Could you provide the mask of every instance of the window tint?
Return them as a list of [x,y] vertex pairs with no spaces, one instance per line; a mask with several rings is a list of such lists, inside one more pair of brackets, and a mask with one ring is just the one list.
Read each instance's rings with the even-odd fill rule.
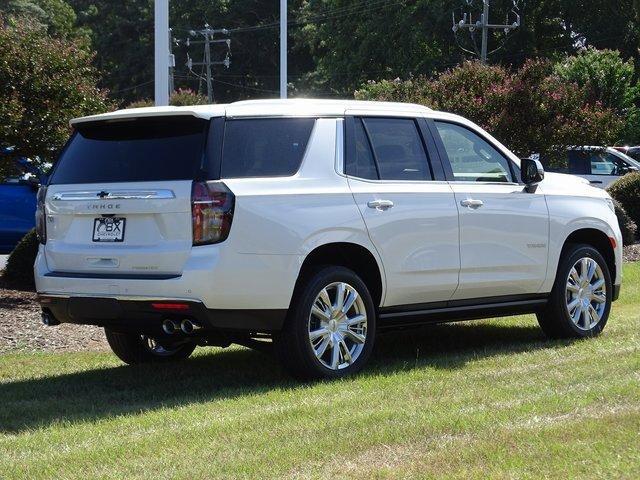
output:
[[370,145],[363,125],[361,119],[355,119],[354,126],[355,154],[355,158],[347,158],[346,168],[345,170],[348,175],[366,179],[378,179],[378,175]]
[[112,123],[103,121],[78,126],[74,135],[60,157],[51,180],[52,184],[152,181],[192,179],[199,167],[202,159],[207,121],[190,117],[166,117],[162,118],[146,118],[118,121]]
[[362,119],[372,147],[380,178],[384,180],[431,180],[432,178],[423,144],[414,119],[382,118],[365,118]]
[[509,182],[513,181],[508,161],[504,156],[486,141],[475,133],[464,127],[455,124],[443,122],[435,122],[453,170],[454,180],[461,181],[492,182]]
[[275,119],[262,119],[228,120],[225,125],[221,174],[222,178],[258,177],[269,176],[289,176],[295,174],[299,168],[307,146],[315,120],[310,118],[283,118]]
[[590,174],[591,169],[590,164],[589,156],[588,152],[579,150],[568,150],[568,173],[573,174]]

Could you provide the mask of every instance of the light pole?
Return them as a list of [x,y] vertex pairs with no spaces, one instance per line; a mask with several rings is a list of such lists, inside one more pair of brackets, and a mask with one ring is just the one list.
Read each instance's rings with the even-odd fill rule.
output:
[[280,99],[287,99],[287,0],[280,0]]
[[155,46],[154,57],[155,74],[154,75],[155,85],[154,94],[156,106],[165,106],[169,104],[169,5],[169,0],[155,0],[154,11],[154,42]]

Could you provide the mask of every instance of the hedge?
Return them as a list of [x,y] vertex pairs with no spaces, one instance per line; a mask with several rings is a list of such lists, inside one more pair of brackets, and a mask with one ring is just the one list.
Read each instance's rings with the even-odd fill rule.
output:
[[636,224],[627,213],[620,203],[614,199],[615,214],[616,214],[621,232],[622,233],[623,245],[629,245],[634,243],[636,238],[637,232],[637,226]]
[[640,225],[640,172],[633,172],[622,177],[610,185],[607,190],[612,197],[621,204],[624,210],[636,225]]
[[24,287],[35,287],[34,280],[33,267],[38,250],[39,243],[36,236],[35,229],[33,229],[27,233],[10,254],[4,271],[3,278],[9,285]]

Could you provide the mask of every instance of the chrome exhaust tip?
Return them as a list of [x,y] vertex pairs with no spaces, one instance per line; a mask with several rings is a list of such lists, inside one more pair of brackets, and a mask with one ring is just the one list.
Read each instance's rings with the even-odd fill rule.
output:
[[181,323],[180,327],[181,327],[182,332],[188,335],[193,333],[198,330],[202,328],[198,323],[194,322],[189,319],[184,319]]
[[167,334],[171,335],[175,333],[179,330],[180,327],[178,323],[168,319],[163,321],[162,326],[163,331]]

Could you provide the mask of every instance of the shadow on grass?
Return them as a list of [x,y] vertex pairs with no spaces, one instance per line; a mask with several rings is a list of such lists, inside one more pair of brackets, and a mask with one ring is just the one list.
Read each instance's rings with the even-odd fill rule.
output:
[[[56,376],[10,382],[0,386],[0,432],[13,433],[58,422],[93,420],[124,414],[261,393],[276,389],[296,388],[299,384],[285,375],[274,358],[269,355],[248,350],[219,351],[213,349],[210,354],[201,355],[177,364],[127,366],[90,370]],[[475,324],[471,323],[436,326],[381,335],[370,365],[362,375],[382,374],[415,368],[429,367],[447,369],[463,368],[467,362],[480,358],[558,346],[558,343],[545,342],[540,330],[534,326],[501,326],[494,324]]]

